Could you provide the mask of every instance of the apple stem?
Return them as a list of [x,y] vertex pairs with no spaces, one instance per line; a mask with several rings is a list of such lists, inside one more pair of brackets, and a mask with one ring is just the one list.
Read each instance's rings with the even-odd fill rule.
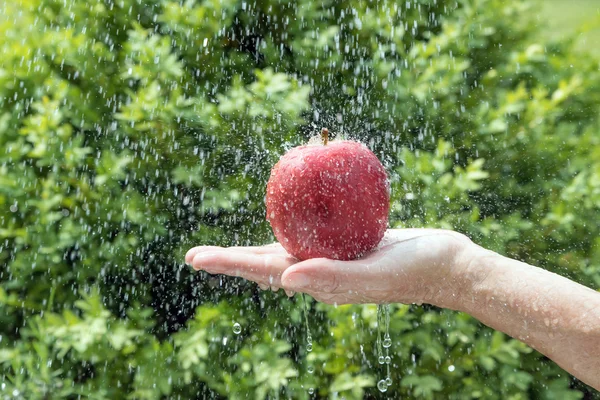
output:
[[327,145],[329,140],[329,132],[327,128],[322,128],[321,134],[322,142],[323,140],[323,145]]

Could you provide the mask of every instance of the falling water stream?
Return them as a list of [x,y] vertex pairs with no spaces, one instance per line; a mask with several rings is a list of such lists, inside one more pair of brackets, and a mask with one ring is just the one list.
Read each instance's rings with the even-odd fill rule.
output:
[[[391,373],[390,368],[391,364],[390,349],[392,342],[389,329],[390,323],[390,304],[377,305],[377,338],[376,347],[378,360],[379,364],[386,364],[386,378],[378,381],[377,387],[380,392],[386,392],[388,387],[392,385]],[[302,292],[303,313],[306,332],[306,348],[307,352],[311,352],[313,347],[312,338],[308,321],[308,307],[305,295]],[[306,370],[310,374],[314,373],[314,366],[309,365]],[[309,388],[309,394],[314,394],[314,387]]]
[[[389,331],[390,319],[390,304],[377,305],[377,355],[379,364],[386,364],[386,378],[378,381],[377,386],[378,390],[382,392],[386,392],[388,387],[392,384],[390,369],[391,359],[389,352],[392,343]],[[382,338],[382,329],[383,331],[383,341]]]
[[[311,352],[313,347],[311,334],[308,322],[308,306],[306,300],[305,294],[301,293],[303,305],[303,310],[304,318],[306,333],[306,348],[307,352]],[[307,372],[310,374],[314,373],[314,369],[313,365],[307,365]],[[308,391],[311,396],[314,392],[314,388],[310,387]]]
[[306,348],[307,352],[311,352],[313,347],[312,342],[312,338],[308,322],[308,308],[306,300],[305,295],[306,294],[302,293],[302,297],[304,310],[304,314],[306,333],[306,339],[307,343]]

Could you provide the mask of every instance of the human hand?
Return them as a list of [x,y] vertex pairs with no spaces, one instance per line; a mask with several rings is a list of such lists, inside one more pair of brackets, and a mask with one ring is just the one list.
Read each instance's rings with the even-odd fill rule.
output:
[[367,303],[428,303],[440,306],[451,305],[453,296],[461,290],[457,287],[464,264],[464,253],[471,243],[464,235],[448,230],[424,229],[389,229],[377,249],[357,260],[343,261],[320,258],[298,261],[287,253],[280,244],[252,247],[229,247],[201,246],[190,249],[184,260],[196,270],[204,270],[213,274],[223,274],[240,277],[256,282],[264,289],[271,287],[275,290],[282,287],[287,291],[305,292],[320,301],[332,304]]

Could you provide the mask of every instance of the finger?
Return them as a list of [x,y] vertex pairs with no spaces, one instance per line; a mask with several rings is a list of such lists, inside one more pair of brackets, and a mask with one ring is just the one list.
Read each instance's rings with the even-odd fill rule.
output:
[[186,253],[185,257],[185,261],[186,263],[191,265],[193,260],[195,256],[201,252],[216,251],[224,248],[217,246],[198,246],[192,248]]
[[250,252],[254,254],[287,254],[284,248],[278,243],[272,243],[267,245],[257,246],[238,246],[228,248],[231,249],[242,252]]
[[277,287],[281,287],[281,276],[285,269],[297,262],[294,258],[287,255],[275,254],[263,254],[245,253],[241,251],[233,251],[230,249],[221,249],[207,252],[201,252],[195,255],[192,261],[193,268],[197,270],[205,270],[210,273],[217,273],[231,276],[240,277],[262,284]]
[[260,246],[236,246],[232,247],[206,246],[199,246],[192,248],[186,253],[185,260],[186,263],[191,264],[193,260],[196,255],[202,252],[221,251],[221,250],[234,251],[245,253],[262,254],[287,254],[285,250],[279,243],[273,243],[268,245]]
[[380,279],[386,275],[379,263],[371,263],[369,257],[364,259],[351,261],[341,261],[322,258],[311,259],[295,264],[284,271],[281,278],[282,286],[288,290],[318,293],[339,294],[358,291],[363,292],[369,292],[373,290],[380,290],[382,286],[388,286]]

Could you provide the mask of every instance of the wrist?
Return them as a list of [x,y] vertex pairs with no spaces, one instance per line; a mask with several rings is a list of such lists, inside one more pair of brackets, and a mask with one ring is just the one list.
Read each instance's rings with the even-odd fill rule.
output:
[[491,271],[486,265],[485,259],[500,257],[497,253],[490,251],[476,244],[469,239],[465,237],[458,245],[450,264],[447,278],[445,280],[443,289],[439,291],[440,295],[433,304],[440,307],[464,312],[468,312],[474,300],[474,295],[476,287],[484,281],[489,275]]

